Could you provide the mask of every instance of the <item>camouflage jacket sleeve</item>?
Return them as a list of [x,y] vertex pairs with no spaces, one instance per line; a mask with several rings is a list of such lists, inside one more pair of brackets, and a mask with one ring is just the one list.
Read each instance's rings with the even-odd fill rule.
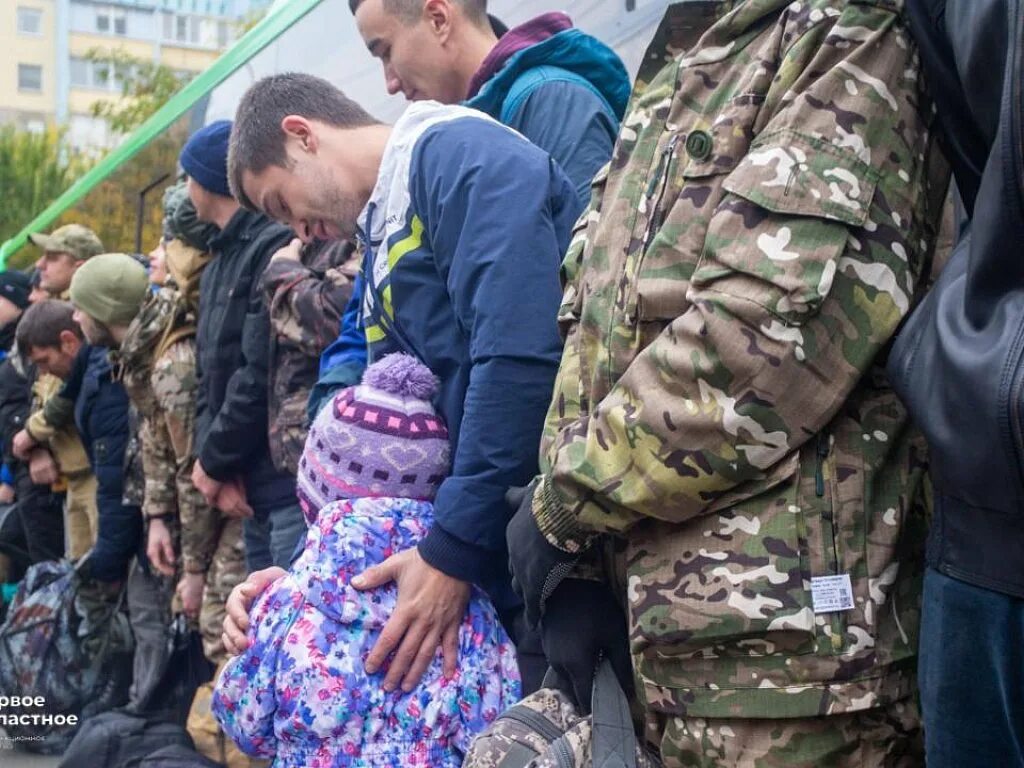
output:
[[73,423],[73,412],[74,404],[72,400],[60,396],[62,382],[54,376],[41,374],[33,384],[33,398],[32,413],[26,423],[27,431],[37,443],[46,443],[63,427]]
[[[749,126],[708,123],[699,140],[689,141],[682,124],[679,156],[661,126],[677,88],[676,71],[666,66],[665,100],[652,105],[659,146],[630,179],[631,146],[653,122],[633,104],[625,121],[604,198],[584,220],[587,230],[565,261],[568,274],[576,277],[562,305],[569,332],[546,431],[541,484],[533,502],[536,523],[552,544],[571,552],[587,545],[597,532],[621,533],[645,518],[678,522],[731,506],[777,484],[793,472],[797,449],[829,423],[910,310],[925,256],[928,205],[923,201],[930,139],[919,127],[916,57],[896,14],[879,2],[850,3],[842,22],[821,12],[767,69],[763,104],[740,95],[759,110]],[[644,194],[659,178],[649,172],[659,154],[668,161],[662,200],[714,201],[705,218],[661,222]],[[720,139],[728,146],[749,142],[736,157],[707,159],[706,142]],[[690,60],[700,66],[729,55],[727,48],[702,50]],[[725,159],[726,173],[713,163]]]
[[262,277],[273,333],[310,356],[319,356],[323,350],[336,337],[341,318],[352,292],[353,280],[359,265],[351,258],[352,248],[347,243],[344,248],[328,248],[327,258],[310,265],[287,259],[275,259],[269,263]]
[[189,572],[205,572],[209,567],[219,537],[220,513],[208,505],[191,481],[195,427],[197,385],[193,341],[189,339],[174,343],[154,365],[151,382],[157,407],[150,429],[144,431],[144,462],[146,478],[146,495],[145,514],[149,516],[166,512],[177,513],[181,527],[181,544],[184,569]]

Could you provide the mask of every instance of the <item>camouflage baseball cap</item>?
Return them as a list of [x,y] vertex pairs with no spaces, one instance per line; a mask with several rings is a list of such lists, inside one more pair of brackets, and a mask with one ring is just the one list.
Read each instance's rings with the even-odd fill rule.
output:
[[69,224],[59,228],[48,234],[33,234],[29,236],[31,242],[46,251],[69,253],[79,260],[86,260],[105,251],[103,245],[97,235],[89,228],[76,224]]

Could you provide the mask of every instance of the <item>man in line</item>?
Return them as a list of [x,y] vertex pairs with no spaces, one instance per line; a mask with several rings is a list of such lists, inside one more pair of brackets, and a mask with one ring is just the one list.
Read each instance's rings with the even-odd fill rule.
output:
[[[112,390],[116,386],[119,393],[139,396],[138,388],[132,386],[136,378],[132,361],[110,351],[120,351],[131,324],[149,293],[149,282],[144,266],[126,254],[102,254],[91,259],[76,272],[70,290],[71,302],[75,309],[74,317],[96,357],[105,360],[108,372],[113,360],[121,367],[123,384],[114,381],[106,385]],[[128,577],[126,598],[135,644],[132,684],[129,694],[130,705],[137,711],[153,712],[160,705],[151,698],[165,670],[168,653],[167,632],[171,619],[171,602],[175,583],[161,574],[140,552],[138,561],[132,565]],[[140,399],[133,403],[138,411],[140,404],[145,405]]]
[[[65,490],[66,556],[76,560],[95,543],[97,531],[96,480],[89,468],[88,456],[75,429],[71,403],[55,396],[62,387],[61,379],[40,372],[32,384],[34,394],[33,411],[25,426],[13,439],[13,454],[28,463],[37,483],[50,484],[61,491]],[[81,225],[71,224],[60,227],[49,234],[33,234],[29,240],[44,250],[36,265],[40,287],[54,298],[66,299],[73,276],[78,268],[90,258],[104,251],[103,245],[93,231]]]
[[73,404],[75,424],[80,435],[96,482],[96,505],[98,509],[98,536],[82,572],[115,593],[126,578],[130,560],[141,551],[141,518],[138,508],[123,504],[124,455],[128,436],[128,399],[120,382],[114,380],[106,350],[84,343],[81,328],[73,318],[74,310],[69,303],[50,299],[33,306],[25,313],[17,332],[18,349],[34,363],[41,373],[53,375],[64,382],[58,396]]
[[[472,583],[486,590],[501,611],[515,611],[516,603],[509,589],[503,533],[508,514],[503,495],[508,487],[522,482],[534,473],[537,438],[561,351],[555,322],[559,263],[580,207],[573,186],[549,156],[507,128],[474,110],[430,104],[413,105],[394,126],[380,124],[326,81],[296,73],[268,78],[253,86],[239,105],[232,141],[230,177],[239,200],[290,224],[299,237],[359,238],[367,250],[365,322],[372,357],[398,349],[417,355],[441,379],[438,406],[448,425],[453,447],[453,467],[435,499],[435,525],[418,547],[398,554],[353,581],[358,588],[372,588],[394,580],[398,585],[398,605],[366,664],[375,673],[394,650],[384,688],[413,687],[442,645],[447,672],[455,672],[458,627]],[[244,626],[226,626],[231,648],[245,647]]]
[[229,190],[226,172],[230,121],[219,121],[197,131],[184,146],[179,160],[188,177],[187,188],[199,220],[216,225],[221,231],[209,241],[213,257],[201,279],[197,341],[198,398],[197,457],[191,478],[208,502],[229,515],[244,517],[247,564],[250,570],[287,564],[306,527],[295,496],[295,478],[273,467],[268,444],[268,366],[270,326],[260,280],[270,257],[293,238],[291,232],[260,214],[241,209]]
[[14,436],[22,429],[30,414],[31,392],[29,381],[33,374],[30,364],[19,353],[15,344],[16,330],[25,311],[29,307],[30,277],[24,273],[10,269],[0,274],[0,345],[6,353],[0,367],[0,436],[3,442],[3,461],[12,472],[11,487],[19,520],[30,562],[60,559],[64,554],[63,495],[53,493],[49,485],[37,485],[31,479],[28,465],[14,456],[12,450]]
[[1024,527],[1021,523],[1021,499],[1024,495],[1019,409],[1022,364],[1019,341],[1024,315],[1019,244],[1024,238],[1024,203],[1019,193],[1024,150],[1018,129],[1022,121],[1021,82],[1022,8],[1020,0],[910,0],[906,10],[936,102],[939,121],[959,192],[959,237],[950,260],[936,284],[900,334],[890,356],[888,373],[929,442],[935,502],[924,582],[919,673],[928,765],[935,768],[972,768],[993,765],[1024,767],[1024,699],[1021,694],[1024,660]]
[[[507,32],[499,41],[486,12],[486,0],[349,0],[357,25],[370,53],[381,61],[389,93],[403,93],[409,101],[432,100],[447,104],[464,103],[513,128],[554,158],[573,183],[582,206],[589,202],[591,181],[599,169],[608,162],[630,90],[628,75],[618,56],[602,42],[573,28],[569,17],[561,13],[547,13]],[[359,277],[337,341],[323,355],[321,381],[310,409],[313,411],[331,389],[357,382],[365,357],[365,338],[358,323],[362,299],[362,281]]]
[[917,69],[917,54],[896,2],[746,0],[671,5],[645,59],[607,179],[567,260],[568,284],[561,309],[567,341],[542,443],[542,472],[507,529],[514,578],[531,620],[540,622],[549,659],[585,705],[598,655],[633,661],[620,675],[635,682],[647,738],[667,768],[687,766],[912,766],[922,762],[915,675],[926,506],[926,452],[884,375],[884,351],[923,283],[949,176],[928,131],[929,107]]

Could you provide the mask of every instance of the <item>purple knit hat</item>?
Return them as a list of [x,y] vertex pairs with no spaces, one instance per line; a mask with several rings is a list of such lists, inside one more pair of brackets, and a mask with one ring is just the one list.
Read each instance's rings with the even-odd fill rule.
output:
[[429,401],[437,389],[438,381],[427,367],[408,354],[395,353],[384,357],[366,369],[361,385],[343,390],[317,416],[308,435],[298,474],[298,496],[308,522],[312,523],[320,509],[335,500],[364,497],[394,497],[431,500],[449,469],[450,446],[447,428]]

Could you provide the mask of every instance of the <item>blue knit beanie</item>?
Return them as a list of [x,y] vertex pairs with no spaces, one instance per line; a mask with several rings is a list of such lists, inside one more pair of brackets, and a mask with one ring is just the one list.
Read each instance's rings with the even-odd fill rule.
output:
[[204,127],[195,132],[186,143],[181,153],[179,161],[184,171],[206,190],[225,197],[232,197],[227,177],[227,160],[229,140],[233,122],[226,120],[219,120]]

